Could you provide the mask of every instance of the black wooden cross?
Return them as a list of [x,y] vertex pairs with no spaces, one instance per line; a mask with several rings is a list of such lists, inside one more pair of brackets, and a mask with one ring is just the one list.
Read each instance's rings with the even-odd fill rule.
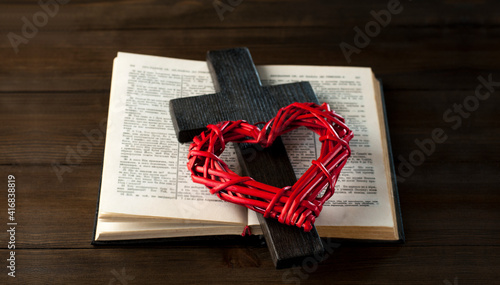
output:
[[[310,102],[319,103],[309,82],[302,82],[270,86],[262,86],[260,79],[249,52],[245,47],[225,50],[215,51],[209,51],[207,55],[207,61],[216,90],[215,94],[205,95],[175,99],[170,101],[170,110],[176,133],[180,142],[187,142],[206,129],[207,125],[223,121],[243,119],[252,124],[259,122],[266,122],[275,116],[279,109],[295,102]],[[264,233],[273,260],[277,268],[283,268],[298,264],[306,257],[314,256],[316,259],[323,254],[323,246],[315,228],[310,233],[305,233],[297,227],[284,225],[273,219],[264,219],[262,215],[258,214],[260,223]],[[296,178],[283,144],[280,140],[276,140],[272,147],[263,150],[257,146],[246,144],[240,144],[237,148],[238,158],[245,174],[252,177],[256,180],[277,187],[292,185],[296,182]]]

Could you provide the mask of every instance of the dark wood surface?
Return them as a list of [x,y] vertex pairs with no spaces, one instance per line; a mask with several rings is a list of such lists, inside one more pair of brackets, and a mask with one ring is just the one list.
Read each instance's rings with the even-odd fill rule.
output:
[[[11,32],[22,35],[23,17],[32,20],[33,15],[42,10],[35,0],[7,0],[0,3],[0,59],[0,169],[4,201],[0,203],[0,231],[1,283],[38,284],[176,284],[185,283],[400,284],[500,284],[500,86],[455,128],[442,117],[450,109],[474,96],[479,75],[500,82],[500,19],[498,2],[485,0],[401,1],[403,9],[357,54],[353,54],[349,64],[338,45],[344,42],[354,45],[355,26],[362,28],[373,19],[369,11],[385,9],[390,1],[264,1],[243,1],[220,20],[211,1],[69,1],[15,53],[7,36]],[[400,156],[407,158],[417,147],[414,140],[430,138],[433,129],[442,128],[448,137],[446,141],[436,145],[435,151],[403,181],[398,183],[407,243],[403,245],[341,243],[322,264],[308,263],[294,270],[275,270],[265,245],[209,245],[203,244],[140,246],[94,247],[90,245],[104,145],[98,142],[90,152],[78,159],[68,159],[68,154],[86,140],[84,131],[99,130],[99,123],[107,117],[112,61],[118,51],[204,60],[206,50],[248,46],[257,64],[297,64],[371,66],[384,83],[390,131],[396,166],[400,165]],[[15,174],[17,184],[16,279],[7,276],[7,181],[7,174]],[[58,178],[53,168],[54,163],[70,170]]]

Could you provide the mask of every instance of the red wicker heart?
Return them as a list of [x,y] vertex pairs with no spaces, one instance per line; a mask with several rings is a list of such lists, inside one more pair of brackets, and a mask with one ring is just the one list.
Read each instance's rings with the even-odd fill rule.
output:
[[[282,223],[299,227],[306,231],[310,231],[324,204],[334,193],[334,187],[341,171],[351,153],[349,143],[353,135],[352,131],[346,126],[343,118],[331,110],[328,104],[324,103],[320,106],[313,103],[294,103],[279,110],[276,116],[268,122],[252,125],[243,120],[235,121],[227,121],[207,126],[207,130],[195,138],[190,146],[188,157],[188,166],[193,182],[203,184],[210,189],[210,193],[215,194],[223,200],[242,205],[267,217],[275,218]],[[312,161],[312,165],[298,180],[293,186],[288,186],[280,189],[254,180],[250,177],[241,177],[229,169],[219,156],[224,150],[226,143],[230,142],[259,144],[264,148],[270,146],[277,137],[303,125],[319,135],[319,139],[322,143],[321,152],[317,160]],[[262,130],[256,126],[263,124]]]

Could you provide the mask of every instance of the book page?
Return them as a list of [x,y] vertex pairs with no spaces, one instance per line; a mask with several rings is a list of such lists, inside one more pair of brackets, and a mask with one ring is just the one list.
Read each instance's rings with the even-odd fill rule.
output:
[[[192,183],[186,164],[189,144],[178,144],[169,112],[169,100],[181,97],[213,93],[214,87],[205,62],[182,60],[120,53],[114,62],[109,111],[99,212],[101,216],[112,213],[224,222],[246,224],[247,212],[245,208],[222,201],[210,193],[204,186]],[[226,162],[235,170],[238,166],[233,149],[228,148],[223,155]]]
[[[321,103],[327,102],[334,111],[346,119],[346,124],[354,131],[354,137],[350,143],[352,154],[342,171],[335,188],[335,194],[326,202],[322,211],[315,223],[317,227],[326,226],[371,226],[394,227],[392,203],[386,175],[386,166],[384,162],[384,147],[381,140],[382,136],[379,118],[376,101],[372,72],[370,68],[306,66],[261,66],[258,70],[264,85],[277,84],[282,84],[295,81],[309,81]],[[284,135],[283,141],[298,178],[310,167],[312,160],[316,159],[319,155],[321,144],[312,132],[304,128]],[[249,224],[257,224],[258,220],[253,213],[249,213]]]
[[[206,187],[192,183],[186,166],[188,144],[177,143],[168,111],[168,100],[180,97],[213,93],[213,85],[205,62],[120,53],[115,62],[111,95],[102,189],[100,211],[126,214],[247,223],[251,225],[258,224],[255,214],[243,207],[220,201],[215,195],[210,195]],[[328,102],[332,109],[344,117],[348,126],[355,132],[351,143],[352,153],[338,180],[334,196],[326,203],[320,216],[316,222],[316,226],[377,226],[394,227],[382,142],[380,125],[375,98],[371,68],[301,66],[263,66],[258,68],[263,85],[280,84],[296,81],[309,81],[321,102]],[[300,129],[284,136],[283,139],[298,178],[310,165],[312,160],[318,157],[321,145],[313,133],[305,129]],[[234,151],[225,150],[223,158],[235,172],[239,171]]]

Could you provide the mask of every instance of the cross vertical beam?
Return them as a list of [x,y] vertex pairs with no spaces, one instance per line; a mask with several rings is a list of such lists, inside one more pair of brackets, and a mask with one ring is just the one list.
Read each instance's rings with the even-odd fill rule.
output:
[[[206,125],[229,120],[233,121],[242,119],[252,124],[259,122],[266,122],[275,116],[278,110],[295,102],[310,102],[319,103],[309,82],[301,82],[269,86],[262,86],[260,79],[249,52],[245,47],[225,50],[215,51],[209,51],[207,55],[207,61],[217,93],[205,95],[175,99],[170,101],[170,111],[177,136],[180,142],[187,142],[206,129]],[[298,227],[284,225],[273,219],[265,219],[258,213],[260,223],[276,268],[285,268],[301,262],[304,258],[312,256],[316,257],[322,255],[324,251],[321,241],[315,228],[306,233]],[[279,138],[269,149],[257,150],[255,145],[241,144],[236,148],[239,161],[246,175],[251,176],[256,180],[277,187],[282,187],[292,185],[296,182],[296,178],[283,144]],[[251,160],[247,154],[252,151]]]

